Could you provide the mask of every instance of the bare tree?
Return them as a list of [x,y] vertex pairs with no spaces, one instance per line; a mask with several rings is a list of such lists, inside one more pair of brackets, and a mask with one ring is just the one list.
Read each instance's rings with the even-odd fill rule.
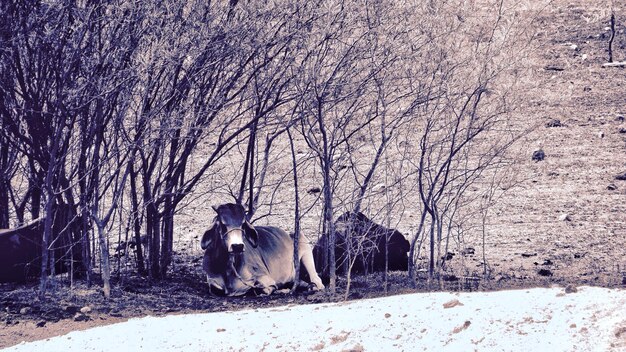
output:
[[[442,6],[435,6],[429,9],[439,16],[451,20],[445,25],[455,31],[442,38],[435,31],[428,35],[435,45],[431,53],[438,55],[439,59],[431,86],[436,88],[421,113],[421,118],[415,120],[418,124],[414,129],[420,131],[420,140],[417,154],[411,163],[417,171],[416,176],[422,209],[417,232],[411,244],[409,275],[415,280],[414,260],[418,242],[428,240],[428,273],[430,279],[437,277],[444,262],[439,260],[442,253],[442,239],[446,247],[448,236],[443,235],[443,230],[451,226],[461,206],[466,204],[466,190],[488,170],[502,161],[511,145],[527,131],[515,125],[511,117],[513,94],[520,72],[518,64],[528,51],[532,36],[527,22],[514,22],[511,14],[505,12],[501,1],[493,5],[497,11],[492,23],[466,17],[461,21],[446,14],[470,9],[463,8],[453,9]],[[465,26],[475,21],[483,21],[471,44],[459,35]],[[446,45],[437,44],[441,39]]]

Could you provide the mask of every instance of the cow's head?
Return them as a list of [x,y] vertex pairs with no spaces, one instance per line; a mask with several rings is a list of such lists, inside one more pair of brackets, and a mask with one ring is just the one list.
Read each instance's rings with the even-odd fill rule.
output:
[[201,246],[203,250],[213,246],[218,246],[226,251],[230,254],[239,254],[245,252],[246,241],[253,247],[257,247],[258,241],[258,235],[256,230],[247,220],[243,206],[236,204],[224,204],[217,207],[213,207],[217,214],[214,220],[213,227],[205,232],[201,241]]

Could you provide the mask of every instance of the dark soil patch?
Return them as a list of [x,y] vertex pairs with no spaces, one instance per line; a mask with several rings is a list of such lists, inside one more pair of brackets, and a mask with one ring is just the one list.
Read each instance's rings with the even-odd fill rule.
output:
[[[286,294],[274,294],[269,296],[221,297],[211,296],[200,271],[190,267],[179,266],[167,280],[155,281],[130,273],[114,280],[110,299],[104,299],[99,281],[90,286],[82,281],[75,282],[72,289],[65,278],[57,279],[56,286],[42,297],[38,296],[38,282],[19,284],[0,284],[0,349],[22,342],[48,338],[77,330],[115,323],[136,317],[240,310],[273,307],[291,304],[305,304],[344,301],[347,282],[345,278],[338,278],[338,294],[332,295],[327,292]],[[557,284],[564,287],[568,285],[594,284],[594,277],[583,277],[575,282],[569,282],[561,278],[518,274],[502,275],[486,280],[476,275],[465,277],[446,274],[439,280],[428,281],[425,272],[418,272],[418,280],[415,286],[411,286],[406,272],[392,272],[388,274],[386,287],[383,273],[353,277],[348,300],[369,298],[408,293],[436,291],[487,291],[518,288],[545,287]],[[621,280],[615,280],[616,285],[623,284]]]

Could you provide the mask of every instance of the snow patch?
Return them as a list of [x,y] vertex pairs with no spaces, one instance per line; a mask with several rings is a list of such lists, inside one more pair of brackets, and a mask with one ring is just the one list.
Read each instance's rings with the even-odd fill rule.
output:
[[566,294],[563,288],[542,288],[493,292],[457,293],[421,293],[347,302],[309,305],[289,305],[284,307],[226,312],[139,318],[122,323],[80,331],[42,341],[19,344],[2,351],[170,351],[174,350],[195,351],[284,351],[305,350],[341,351],[345,350],[364,351],[374,350],[439,351],[499,350],[508,351],[626,351],[626,290],[589,287],[581,287],[575,292]]

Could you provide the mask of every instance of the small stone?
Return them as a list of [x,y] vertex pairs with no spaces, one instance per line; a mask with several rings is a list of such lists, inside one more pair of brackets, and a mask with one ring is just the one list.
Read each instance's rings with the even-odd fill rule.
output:
[[608,185],[607,188],[608,190],[612,191],[617,190],[617,186],[614,184],[612,183]]
[[541,149],[534,151],[532,155],[532,160],[535,161],[541,161],[545,159],[545,152]]
[[46,321],[42,320],[40,322],[39,320],[36,324],[37,327],[44,327],[46,325]]
[[603,131],[599,131],[601,132],[597,132],[599,133],[597,134],[598,138],[604,138],[605,136],[604,132]]
[[622,128],[624,127],[621,128],[617,131],[621,134],[626,134],[626,128]]
[[553,274],[550,270],[546,269],[540,269],[538,272],[539,275],[542,276],[553,276]]
[[19,313],[23,315],[30,314],[32,312],[32,308],[30,307],[24,307],[20,309]]
[[544,70],[549,71],[563,71],[564,69],[564,67],[556,65],[546,65],[544,68]]
[[452,300],[447,302],[443,304],[444,309],[447,309],[452,308],[458,306],[463,306],[463,305],[458,299],[454,299]]
[[559,221],[571,221],[571,219],[569,215],[570,214],[563,214],[559,216]]
[[455,254],[456,253],[449,252],[448,252],[440,259],[447,261],[452,260]]
[[88,321],[90,319],[89,316],[86,315],[81,313],[76,313],[73,319],[74,321],[79,322]]
[[80,310],[81,313],[86,314],[90,313],[92,311],[91,307],[87,306],[83,307]]
[[472,247],[467,247],[461,251],[461,254],[465,256],[470,255],[474,255],[475,253],[475,249]]
[[521,256],[525,258],[534,257],[532,256],[537,256],[537,253],[525,252],[527,253],[522,253]]
[[78,312],[79,311],[79,307],[71,305],[66,307],[65,306],[65,311],[71,314],[74,314]]
[[618,180],[625,181],[626,179],[626,172],[622,174],[620,174],[615,176],[615,179]]
[[384,317],[385,315],[385,318],[390,318],[391,316],[391,314],[389,313],[385,313]]
[[565,293],[570,294],[570,293],[574,293],[578,292],[578,290],[576,286],[572,285],[567,285],[565,289]]
[[562,124],[560,120],[558,119],[552,119],[548,121],[545,126],[548,128],[561,127],[562,127]]
[[616,121],[620,122],[624,122],[625,120],[625,119],[624,115],[617,115],[615,119]]
[[310,188],[307,192],[309,194],[316,194],[321,192],[321,189],[318,187],[314,187]]

